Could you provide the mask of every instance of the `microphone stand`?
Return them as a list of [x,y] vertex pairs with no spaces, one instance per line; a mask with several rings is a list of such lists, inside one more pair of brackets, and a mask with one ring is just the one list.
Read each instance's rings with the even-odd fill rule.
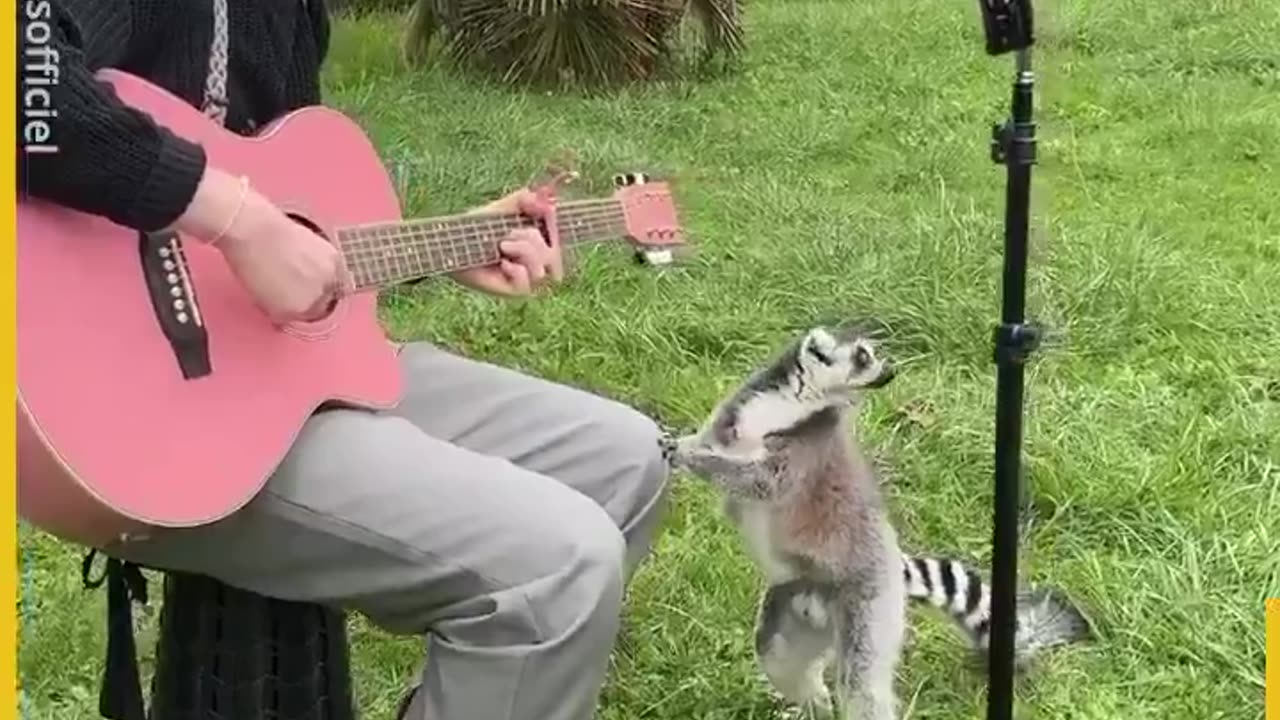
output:
[[1031,0],[980,0],[988,55],[1016,53],[1016,72],[1012,90],[1011,117],[1003,124],[994,125],[992,136],[992,160],[1007,167],[1001,322],[993,331],[994,359],[997,369],[992,560],[991,632],[988,656],[989,686],[987,720],[1012,720],[1016,602],[1024,373],[1024,364],[1037,347],[1040,334],[1024,321],[1031,169],[1036,160],[1033,114],[1033,77],[1030,61],[1030,48],[1033,43]]

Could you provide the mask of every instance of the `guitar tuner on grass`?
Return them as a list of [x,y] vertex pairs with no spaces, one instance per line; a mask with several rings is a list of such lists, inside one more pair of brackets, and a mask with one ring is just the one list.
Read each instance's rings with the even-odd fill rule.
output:
[[[307,418],[322,404],[388,409],[399,400],[402,384],[396,351],[377,320],[377,291],[417,280],[499,261],[498,243],[530,219],[519,213],[466,213],[404,220],[392,179],[366,135],[346,115],[322,106],[296,110],[248,137],[235,135],[167,91],[127,73],[108,69],[97,74],[123,101],[204,148],[210,163],[249,178],[255,188],[341,250],[356,283],[321,321],[279,327],[262,313],[216,249],[174,234],[143,236],[106,220],[30,198],[20,200],[18,214],[18,507],[25,521],[66,540],[95,548],[158,527],[188,527],[212,523],[240,509],[262,488]],[[651,264],[668,264],[687,243],[670,186],[636,171],[620,174],[611,195],[581,199],[556,198],[555,229],[564,249],[607,241],[623,241]],[[245,408],[252,408],[254,423],[244,423]]]

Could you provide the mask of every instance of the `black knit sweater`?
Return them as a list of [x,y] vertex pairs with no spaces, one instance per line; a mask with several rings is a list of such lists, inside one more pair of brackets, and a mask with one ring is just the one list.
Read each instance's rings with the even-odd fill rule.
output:
[[[18,117],[19,187],[26,193],[139,230],[154,230],[170,224],[187,208],[207,161],[203,149],[156,125],[148,115],[124,105],[107,85],[92,78],[95,71],[109,66],[145,78],[198,107],[202,101],[213,29],[212,0],[19,0]],[[228,128],[245,135],[290,110],[320,102],[319,71],[328,47],[329,24],[323,0],[229,0]],[[60,148],[57,154],[24,153],[23,96],[44,56],[32,53],[39,43],[53,46],[58,84],[50,86],[57,117],[51,121],[48,142]],[[41,22],[53,30],[44,43]]]

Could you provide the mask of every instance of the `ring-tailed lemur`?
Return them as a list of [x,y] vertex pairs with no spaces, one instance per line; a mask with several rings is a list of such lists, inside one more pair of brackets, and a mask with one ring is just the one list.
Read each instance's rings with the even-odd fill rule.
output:
[[[819,326],[803,335],[721,401],[697,433],[663,443],[673,465],[708,480],[722,492],[726,515],[740,530],[767,583],[756,622],[756,649],[762,668],[776,690],[789,701],[829,714],[834,707],[823,678],[826,665],[834,658],[839,702],[848,718],[891,720],[897,711],[894,678],[902,647],[908,598],[946,610],[979,650],[987,648],[990,590],[980,574],[958,562],[903,554],[885,507],[874,472],[852,437],[849,415],[862,391],[885,386],[895,375],[891,362],[879,356],[871,338],[856,329],[828,330]],[[1038,591],[1019,597],[1017,644],[1020,666],[1038,648],[1077,641],[1091,634],[1086,620],[1072,604],[1052,592]]]

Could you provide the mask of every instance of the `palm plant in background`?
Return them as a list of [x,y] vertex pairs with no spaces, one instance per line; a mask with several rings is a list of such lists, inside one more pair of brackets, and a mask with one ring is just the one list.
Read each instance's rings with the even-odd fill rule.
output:
[[489,72],[506,81],[519,83],[594,86],[651,78],[679,54],[685,20],[693,19],[700,30],[703,59],[738,56],[743,46],[740,0],[415,0],[402,46],[407,61],[416,66],[426,61],[432,41],[439,40],[445,56],[462,66]]

